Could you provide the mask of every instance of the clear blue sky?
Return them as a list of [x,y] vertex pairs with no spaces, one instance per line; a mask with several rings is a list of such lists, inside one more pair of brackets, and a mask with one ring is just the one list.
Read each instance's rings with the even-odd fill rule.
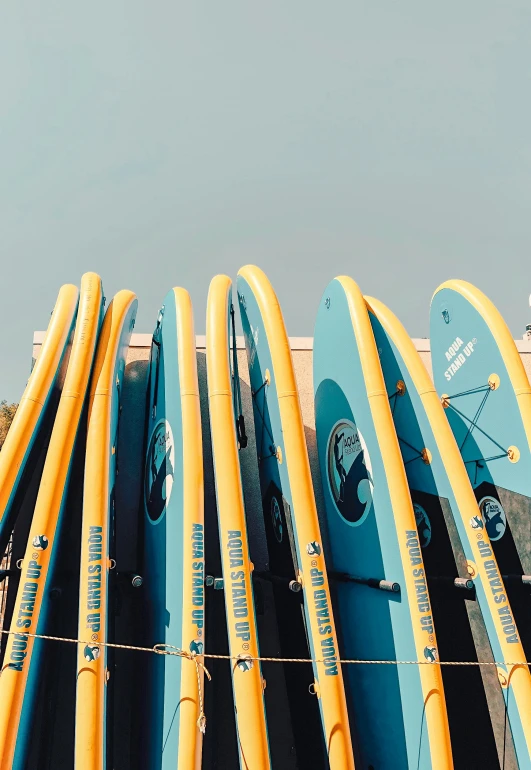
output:
[[531,162],[531,7],[528,2],[477,0],[430,3],[425,0],[334,0],[247,1],[75,0],[17,0],[0,8],[0,176],[2,295],[0,307],[0,399],[18,400],[29,372],[33,329],[44,329],[59,285],[78,281],[86,269],[101,273],[108,298],[121,287],[137,291],[140,304],[137,331],[152,331],[162,297],[172,285],[184,285],[193,295],[197,333],[204,333],[206,296],[211,276],[222,271],[234,276],[240,265],[254,261],[268,273],[278,293],[291,335],[312,335],[317,303],[327,282],[337,274],[350,273],[367,292],[390,304],[413,336],[427,336],[430,295],[442,280],[459,276],[478,284],[499,307],[517,338],[523,333],[531,284],[530,180]]

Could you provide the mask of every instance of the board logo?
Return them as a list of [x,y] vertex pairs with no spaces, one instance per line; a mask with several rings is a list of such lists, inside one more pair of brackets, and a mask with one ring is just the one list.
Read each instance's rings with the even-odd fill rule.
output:
[[44,535],[39,535],[34,537],[32,541],[32,545],[35,549],[43,551],[47,549],[49,543],[48,538]]
[[251,656],[242,654],[238,656],[237,663],[237,667],[243,672],[247,672],[252,669],[254,664]]
[[446,381],[449,381],[467,361],[470,356],[474,353],[477,343],[477,339],[473,338],[465,344],[461,337],[456,337],[445,352],[446,361],[450,364],[444,373]]
[[204,647],[203,642],[201,639],[194,639],[190,644],[190,652],[197,655],[202,655]]
[[83,653],[84,657],[87,662],[92,662],[98,659],[100,655],[100,648],[96,645],[86,645]]
[[484,524],[482,518],[478,515],[474,515],[469,521],[471,528],[476,530],[484,528]]
[[328,463],[328,479],[332,496],[339,514],[349,525],[358,526],[365,520],[372,507],[373,487],[372,469],[369,455],[363,436],[354,423],[347,420],[343,420],[336,423],[329,436],[327,453]]
[[507,522],[505,512],[500,502],[496,499],[487,495],[479,501],[479,507],[483,521],[489,537],[490,541],[496,541],[501,539],[506,531]]
[[430,522],[427,514],[423,507],[414,502],[413,506],[417,528],[419,536],[420,545],[422,549],[426,548],[431,541],[432,531]]
[[175,453],[173,435],[170,425],[167,420],[161,419],[156,425],[151,435],[146,459],[144,492],[146,512],[151,522],[156,523],[160,521],[166,510],[170,500],[173,485],[175,462]]
[[277,498],[273,496],[271,500],[271,515],[274,533],[276,541],[281,544],[283,537],[283,530],[282,517],[280,507]]
[[427,661],[431,663],[435,663],[438,659],[438,652],[436,647],[432,646],[426,646],[424,649],[424,656]]
[[307,544],[306,550],[308,555],[313,556],[313,555],[320,556],[322,551],[320,544],[316,541]]

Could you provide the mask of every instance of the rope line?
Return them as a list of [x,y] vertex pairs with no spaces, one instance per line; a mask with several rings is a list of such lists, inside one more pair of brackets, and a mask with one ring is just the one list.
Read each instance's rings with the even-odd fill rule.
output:
[[[199,659],[204,658],[219,660],[242,661],[241,655],[235,655],[212,653],[203,653],[199,654],[181,649],[165,643],[158,643],[151,647],[121,644],[108,642],[96,642],[74,638],[37,634],[16,630],[0,629],[0,633],[8,635],[24,635],[32,638],[76,644],[94,645],[111,648],[142,652],[148,652],[162,655],[175,656],[194,661],[202,668],[210,681],[211,675]],[[349,659],[333,658],[337,664],[396,665],[490,666],[531,666],[531,661],[520,661],[514,662],[500,661],[452,661],[402,660],[383,660]],[[260,662],[301,663],[328,663],[332,658],[288,658],[245,655],[245,659]]]
[[[403,444],[416,453],[415,456],[410,458],[406,461],[404,461],[404,465],[407,465],[412,462],[419,459],[423,459],[423,453],[414,446],[401,437],[397,433],[397,438],[400,444]],[[395,413],[396,409],[399,399],[400,391],[396,390],[393,394],[388,397],[391,407],[391,412],[394,419]]]
[[471,423],[469,424],[467,432],[463,440],[460,449],[462,453],[465,444],[468,438],[472,433],[475,427],[479,427],[477,424],[481,413],[486,403],[489,396],[492,392],[489,388],[485,393]]
[[468,395],[476,394],[490,389],[490,385],[481,385],[483,386],[478,386],[469,390],[460,392],[449,396],[449,398],[454,399]]
[[466,415],[450,403],[449,402],[448,407],[454,411],[482,434],[500,449],[507,454],[507,450],[480,427],[477,423],[473,423],[473,421]]
[[[234,655],[211,653],[203,653],[199,656],[196,652],[187,651],[165,643],[157,643],[151,647],[147,647],[106,642],[98,642],[98,646],[109,648],[152,653],[160,655],[173,656],[189,660],[194,663],[196,671],[198,696],[199,714],[196,724],[201,733],[206,733],[206,716],[204,712],[203,684],[201,680],[201,668],[210,682],[212,677],[201,659],[207,658],[212,660],[241,661],[241,655]],[[334,659],[337,664],[356,665],[424,665],[457,666],[500,666],[507,668],[526,666],[531,665],[528,661],[521,661],[516,663],[491,661],[468,661],[382,660],[345,659]],[[305,664],[328,663],[333,659],[304,658],[287,658],[256,656],[245,655],[245,659],[258,662],[279,663],[300,663]],[[95,642],[75,638],[63,637],[32,633],[27,632],[23,635],[36,639],[65,642],[72,644],[80,644],[91,645]],[[20,635],[20,631],[4,629],[0,629],[0,633],[7,635]],[[5,662],[0,674],[6,667]]]

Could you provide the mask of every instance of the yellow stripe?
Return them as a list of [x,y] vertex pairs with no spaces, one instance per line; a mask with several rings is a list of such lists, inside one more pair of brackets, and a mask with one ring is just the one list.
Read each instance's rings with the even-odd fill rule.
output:
[[[254,658],[258,657],[258,648],[246,523],[240,473],[240,468],[232,398],[227,317],[231,291],[231,281],[227,276],[219,275],[212,280],[208,294],[206,346],[211,434],[214,458],[222,563],[227,589],[231,570],[228,548],[229,530],[241,533],[244,569],[240,570],[243,576],[250,638],[247,642],[239,638],[227,603],[228,632],[231,656],[248,655]],[[239,739],[240,763],[242,767],[266,769],[271,768],[270,762],[260,664],[255,663],[251,671],[242,671],[232,661],[234,696]]]
[[[246,266],[238,272],[249,285],[259,307],[270,349],[277,392],[283,396],[278,399],[284,445],[283,450],[285,455],[290,484],[303,583],[310,586],[311,561],[318,561],[317,568],[322,571],[325,582],[322,588],[325,592],[330,614],[335,649],[338,649],[324,555],[318,557],[307,555],[306,545],[314,541],[322,543],[313,490],[301,411],[288,338],[278,300],[265,274],[256,266]],[[354,763],[341,667],[337,676],[326,676],[324,663],[316,664],[327,748],[331,770],[349,770],[354,768]],[[308,605],[309,631],[317,652],[320,650],[319,629],[316,618],[315,601],[311,590],[305,590],[305,599]]]
[[41,349],[0,454],[0,520],[3,516],[24,457],[55,377],[65,347],[77,306],[78,298],[78,288],[68,284],[61,287]]
[[[23,563],[20,584],[15,603],[11,629],[35,633],[42,602],[44,585],[54,542],[54,536],[64,494],[69,465],[90,373],[96,342],[102,299],[101,279],[95,273],[87,273],[82,277],[80,303],[70,358],[64,385],[65,392],[80,394],[77,398],[65,398],[61,396],[47,454]],[[28,672],[34,641],[30,636],[27,640],[26,657],[22,673],[6,667],[16,649],[17,639],[9,635],[0,682],[0,770],[9,770],[12,764]],[[32,616],[26,629],[16,625],[30,561],[36,561],[40,568],[39,587]],[[49,541],[48,548],[37,552],[32,545],[33,537],[46,535]]]
[[[422,660],[424,655],[425,639],[422,632],[421,617],[415,597],[416,593],[413,574],[409,567],[409,556],[404,534],[408,530],[416,531],[416,524],[404,467],[391,413],[387,394],[372,330],[364,299],[356,283],[350,277],[342,276],[335,279],[341,284],[347,299],[354,333],[359,350],[364,379],[369,397],[369,404],[379,446],[385,448],[382,457],[389,489],[404,573],[404,577],[412,620],[417,659]],[[439,665],[418,667],[423,691],[432,765],[433,770],[446,770],[453,767],[451,746],[442,678]]]
[[[108,565],[109,547],[108,539],[109,521],[109,483],[111,412],[115,368],[124,324],[136,298],[132,292],[125,290],[117,294],[108,307],[100,334],[91,383],[88,420],[84,489],[80,573],[78,639],[91,639],[95,645],[101,642],[106,642]],[[102,649],[100,657],[90,662],[85,661],[83,645],[78,645],[77,659],[76,723],[75,738],[75,770],[100,770],[105,766],[104,725],[105,716],[106,678],[105,656]],[[101,626],[99,633],[93,633],[87,628],[88,584],[89,569],[99,565],[101,572],[95,576],[101,580],[99,613]],[[91,527],[100,527],[102,539],[102,558],[98,565],[90,561],[89,538]]]
[[[197,370],[196,351],[192,305],[188,292],[181,288],[175,288],[177,338],[183,442],[182,450],[183,462],[184,505],[183,512],[183,614],[182,623],[183,645],[192,641],[196,630],[192,622],[192,612],[194,608],[192,601],[192,561],[190,548],[194,523],[204,525],[204,498],[201,420]],[[202,734],[198,728],[199,706],[196,666],[183,660],[181,678],[181,698],[179,708],[179,735],[178,770],[201,770]],[[203,685],[203,671],[200,666],[201,688]]]

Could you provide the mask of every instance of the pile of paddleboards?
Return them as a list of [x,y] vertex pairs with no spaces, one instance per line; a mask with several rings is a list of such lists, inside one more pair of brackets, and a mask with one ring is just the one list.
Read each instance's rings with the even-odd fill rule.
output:
[[[42,345],[0,456],[0,555],[9,552],[9,565],[0,574],[6,597],[0,652],[0,770],[133,768],[155,770],[241,769],[446,770],[453,768],[531,769],[531,546],[531,387],[512,336],[496,308],[478,289],[463,281],[448,281],[435,292],[431,307],[431,378],[412,341],[394,313],[343,275],[330,282],[318,307],[314,336],[312,409],[303,415],[294,359],[278,299],[262,270],[248,265],[240,270],[235,288],[227,275],[215,276],[208,292],[204,353],[197,347],[191,298],[184,288],[171,289],[160,307],[146,360],[133,362],[128,352],[138,304],[133,292],[122,290],[106,305],[99,275],[85,273],[79,287],[62,286]],[[235,334],[241,323],[245,349]]]

